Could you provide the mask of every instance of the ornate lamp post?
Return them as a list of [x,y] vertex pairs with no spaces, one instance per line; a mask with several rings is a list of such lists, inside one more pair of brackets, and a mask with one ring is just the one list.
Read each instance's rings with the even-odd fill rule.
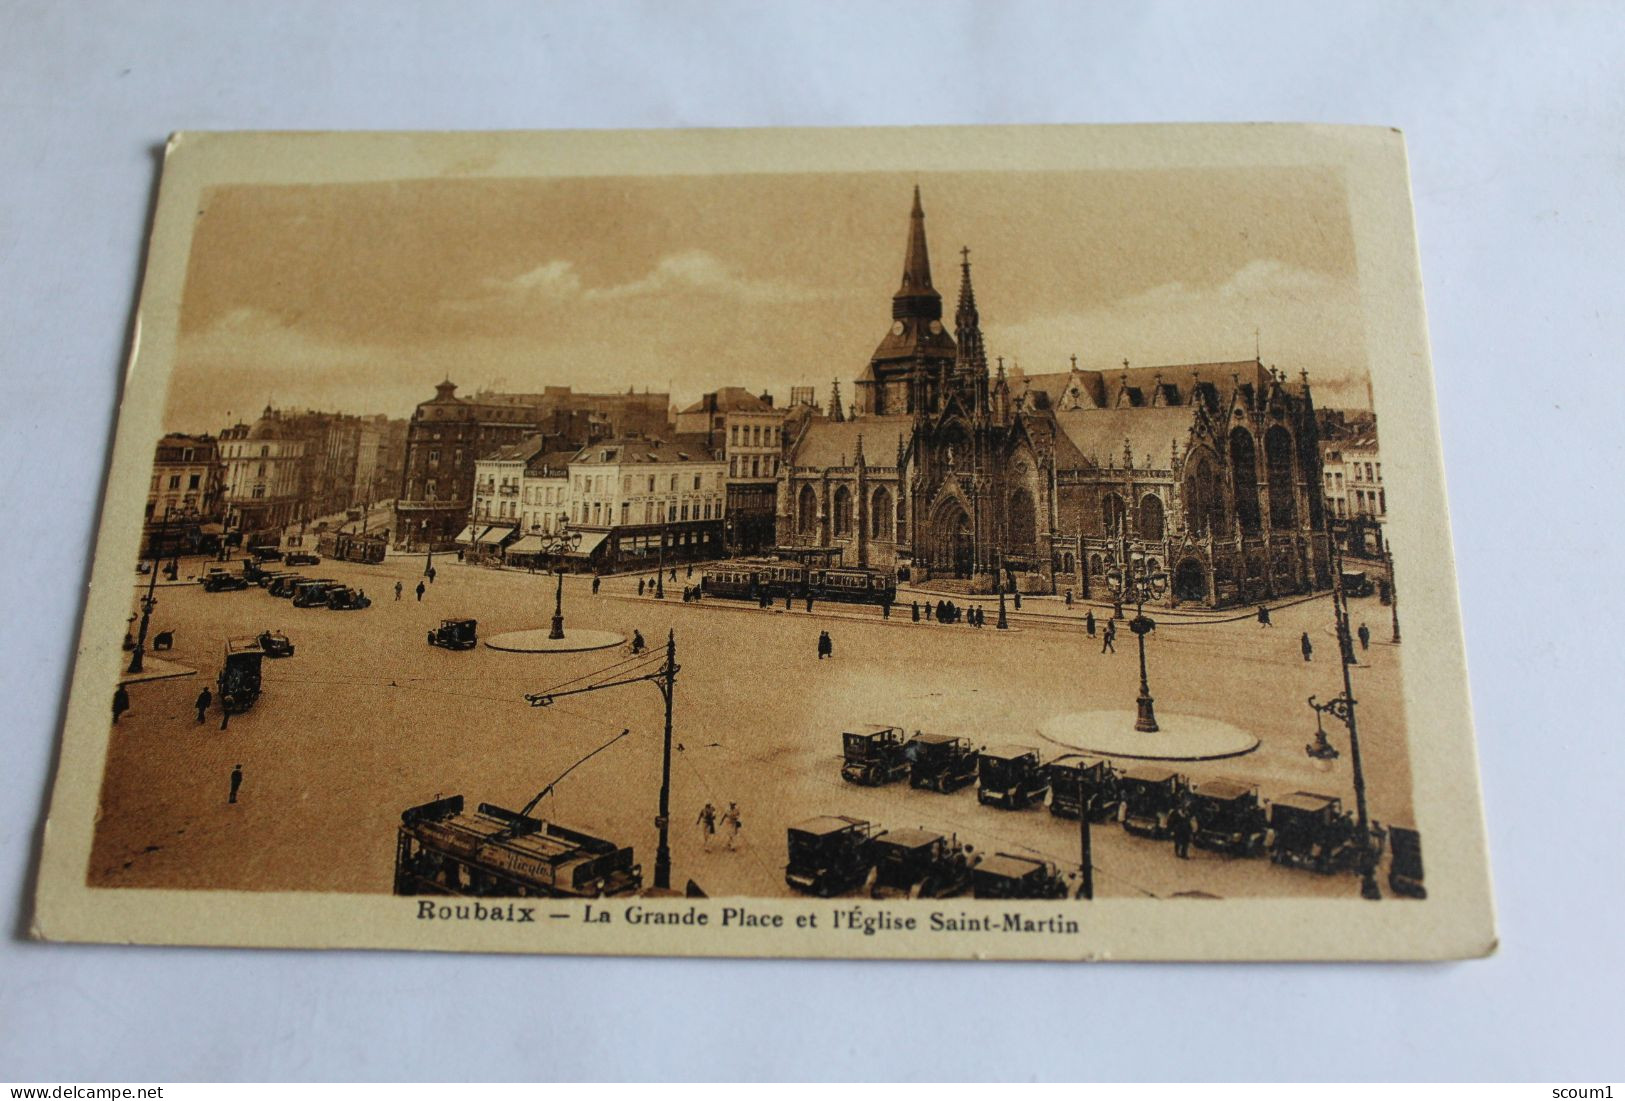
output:
[[660,516],[661,514],[657,565],[656,588],[655,596],[659,599],[664,599],[664,577],[665,573],[664,560],[664,552],[667,535],[667,504],[660,502]]
[[564,555],[580,547],[582,537],[580,532],[568,530],[567,515],[562,512],[559,516],[560,528],[558,535],[547,543],[544,550],[556,559],[554,570],[556,577],[555,610],[552,617],[549,640],[561,640],[565,637],[562,610],[562,583],[565,572]]
[[996,629],[1003,630],[1008,629],[1005,593],[1006,583],[1006,575],[1002,547],[998,552],[998,570],[997,585],[999,601]]
[[[141,599],[141,615],[137,638],[130,663],[127,669],[127,673],[136,674],[143,672],[143,662],[150,621],[151,613],[156,604],[155,591],[156,583],[162,557],[160,542],[154,537],[152,541],[152,563],[150,568],[148,593]],[[166,506],[163,522],[163,530],[168,536],[171,508]]]
[[1371,900],[1381,899],[1382,895],[1376,877],[1376,851],[1372,844],[1362,760],[1356,716],[1356,701],[1352,692],[1351,668],[1354,664],[1345,596],[1342,589],[1341,555],[1334,540],[1332,547],[1334,578],[1334,619],[1338,639],[1343,688],[1343,694],[1321,705],[1314,696],[1309,697],[1308,704],[1317,714],[1316,742],[1305,748],[1306,754],[1313,758],[1330,761],[1338,756],[1336,749],[1331,746],[1321,725],[1321,715],[1329,714],[1344,724],[1348,732],[1353,785],[1355,793],[1362,897]]
[[1387,561],[1392,633],[1391,642],[1397,644],[1401,642],[1401,634],[1397,611],[1398,598],[1392,551],[1390,546],[1385,543],[1385,554]]
[[1141,732],[1157,732],[1159,728],[1154,715],[1154,700],[1149,691],[1145,645],[1145,636],[1156,628],[1155,621],[1143,614],[1145,601],[1159,599],[1167,593],[1167,573],[1161,570],[1151,570],[1144,552],[1131,547],[1125,533],[1122,539],[1118,568],[1107,576],[1115,587],[1115,600],[1119,608],[1124,600],[1132,599],[1136,605],[1136,615],[1128,624],[1130,630],[1137,636],[1140,678],[1135,729]]

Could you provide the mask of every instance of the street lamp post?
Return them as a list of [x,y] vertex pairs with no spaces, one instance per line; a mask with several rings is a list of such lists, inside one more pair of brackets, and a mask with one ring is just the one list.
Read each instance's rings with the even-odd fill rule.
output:
[[657,564],[656,589],[655,596],[660,599],[664,599],[664,577],[665,573],[664,560],[664,553],[667,535],[667,506],[663,501],[660,505],[661,515]]
[[1401,642],[1401,634],[1397,611],[1398,598],[1392,551],[1390,546],[1385,546],[1385,552],[1388,568],[1388,578],[1392,633],[1391,642],[1397,644]]
[[1351,669],[1354,664],[1345,595],[1342,586],[1341,554],[1334,541],[1332,547],[1334,578],[1334,619],[1338,640],[1343,689],[1342,695],[1321,705],[1313,695],[1308,700],[1309,705],[1317,714],[1317,742],[1305,748],[1309,756],[1329,760],[1336,756],[1320,725],[1320,715],[1329,714],[1343,723],[1348,732],[1352,778],[1355,794],[1362,898],[1378,901],[1382,896],[1376,877],[1376,853],[1372,843],[1362,759],[1356,715],[1356,701],[1353,695]]
[[561,513],[559,518],[561,527],[557,536],[546,544],[545,550],[555,558],[555,571],[557,579],[555,597],[555,609],[552,617],[549,635],[549,640],[561,640],[565,638],[562,608],[562,583],[565,572],[564,554],[579,548],[582,539],[581,532],[568,530],[566,515]]
[[[160,543],[154,537],[152,548],[153,553],[150,571],[148,592],[141,600],[142,613],[138,631],[138,635],[127,672],[131,674],[142,673],[146,641],[149,629],[151,613],[156,604],[155,589],[162,556]],[[163,522],[163,530],[168,533],[171,508],[166,506]]]
[[1008,629],[1005,594],[1006,577],[1002,547],[998,552],[998,570],[997,585],[999,602],[996,628],[1000,630]]
[[[1109,578],[1115,584],[1115,602],[1119,610],[1124,599],[1132,599],[1136,605],[1136,616],[1128,622],[1129,629],[1137,636],[1140,678],[1135,730],[1150,733],[1159,731],[1154,711],[1154,700],[1149,691],[1145,636],[1155,629],[1156,622],[1144,614],[1144,605],[1147,599],[1157,599],[1167,592],[1167,577],[1164,571],[1150,569],[1144,553],[1130,546],[1125,527],[1122,531],[1118,569]],[[1137,560],[1141,564],[1137,572],[1135,565]]]

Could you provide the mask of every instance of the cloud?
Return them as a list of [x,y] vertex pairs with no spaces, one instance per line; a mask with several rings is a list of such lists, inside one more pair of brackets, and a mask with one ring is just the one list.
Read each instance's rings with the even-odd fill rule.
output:
[[449,309],[464,312],[554,304],[595,303],[667,296],[697,295],[752,304],[800,303],[820,296],[816,291],[781,281],[752,278],[736,271],[709,251],[694,249],[665,255],[646,274],[626,282],[601,286],[586,286],[571,260],[551,259],[509,278],[485,278],[478,293],[446,303]]

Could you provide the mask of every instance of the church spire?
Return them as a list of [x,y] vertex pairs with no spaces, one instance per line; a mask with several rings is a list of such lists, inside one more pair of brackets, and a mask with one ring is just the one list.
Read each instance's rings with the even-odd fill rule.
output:
[[968,247],[963,247],[961,251],[962,259],[962,279],[955,319],[955,335],[958,346],[958,369],[986,375],[987,364],[971,276]]
[[901,320],[913,318],[926,321],[939,320],[942,314],[941,298],[932,285],[920,190],[917,184],[914,189],[908,238],[901,284],[893,299],[893,318]]
[[841,422],[846,419],[842,405],[840,392],[839,379],[835,378],[832,383],[832,391],[830,403],[830,417],[837,422]]

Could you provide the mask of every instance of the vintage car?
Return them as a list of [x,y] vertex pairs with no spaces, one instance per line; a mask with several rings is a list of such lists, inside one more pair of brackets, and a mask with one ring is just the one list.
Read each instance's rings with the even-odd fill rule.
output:
[[1343,569],[1340,576],[1342,590],[1346,596],[1370,596],[1374,590],[1373,582],[1365,571]]
[[218,695],[222,708],[229,713],[238,713],[248,710],[259,697],[261,686],[261,667],[264,654],[256,637],[237,637],[226,640],[223,664],[217,678]]
[[261,633],[258,637],[258,642],[265,655],[272,658],[287,657],[294,655],[294,646],[285,634],[268,630]]
[[332,610],[360,610],[370,606],[372,600],[364,594],[364,590],[342,585],[336,585],[326,591],[326,606]]
[[292,599],[293,606],[302,608],[327,606],[327,594],[336,587],[341,587],[341,583],[332,579],[305,579],[295,583]]
[[284,556],[282,550],[275,546],[257,546],[250,548],[250,553],[260,562],[282,560]]
[[1054,816],[1077,819],[1081,807],[1087,807],[1091,821],[1098,821],[1116,814],[1120,799],[1116,772],[1108,762],[1070,753],[1049,763],[1046,767],[1051,789],[1049,809]]
[[[1284,866],[1307,868],[1321,874],[1358,869],[1364,851],[1359,842],[1358,831],[1352,814],[1344,810],[1338,797],[1321,793],[1298,791],[1272,801],[1269,808],[1270,860]],[[1371,859],[1375,860],[1380,855],[1381,835],[1373,830]]]
[[299,583],[310,579],[300,574],[294,573],[284,573],[273,576],[266,585],[266,590],[270,595],[280,598],[292,598]]
[[981,749],[977,763],[978,785],[978,801],[985,806],[989,804],[1012,810],[1023,809],[1043,801],[1049,790],[1049,778],[1042,765],[1038,751],[1022,746],[997,746]]
[[258,584],[261,578],[270,571],[265,570],[259,561],[253,558],[241,558],[242,576],[248,584]]
[[258,587],[268,590],[280,579],[291,577],[302,579],[300,575],[291,571],[283,571],[279,570],[269,571],[261,570],[254,582]]
[[1266,811],[1260,802],[1257,786],[1221,778],[1194,782],[1189,789],[1189,808],[1194,820],[1193,842],[1197,847],[1241,856],[1258,856],[1264,852],[1268,824]]
[[789,827],[787,833],[788,861],[785,872],[786,883],[797,891],[828,897],[851,890],[863,884],[872,866],[872,841],[877,828],[865,820],[842,816],[818,816]]
[[977,772],[977,752],[970,741],[963,738],[916,731],[905,747],[905,755],[910,762],[910,786],[945,793],[956,791],[974,782]]
[[1423,881],[1423,869],[1420,833],[1412,826],[1393,825],[1389,827],[1391,857],[1388,881],[1390,888],[1395,894],[1425,900],[1427,894]]
[[1121,794],[1120,819],[1125,831],[1141,836],[1164,839],[1170,836],[1169,823],[1171,813],[1185,795],[1187,784],[1185,777],[1165,766],[1148,765],[1127,769],[1118,777]]
[[232,591],[246,590],[249,586],[249,581],[239,575],[217,568],[212,568],[202,577],[201,582],[204,591],[209,592]]
[[456,650],[466,650],[474,648],[477,644],[477,621],[473,619],[444,619],[439,627],[428,632],[427,640],[429,645]]
[[980,861],[972,871],[973,897],[991,899],[1064,899],[1069,894],[1066,878],[1053,863],[1034,858],[1005,853],[998,853]]
[[873,863],[866,880],[868,892],[872,898],[941,898],[962,894],[970,889],[972,868],[971,847],[937,833],[921,829],[903,829],[884,832],[874,838],[871,848]]
[[318,565],[321,560],[317,554],[307,551],[288,551],[283,560],[285,565],[291,566],[306,565]]
[[880,786],[900,779],[909,773],[905,734],[900,728],[889,726],[866,726],[854,731],[842,732],[843,756],[842,777],[849,782],[867,786]]

